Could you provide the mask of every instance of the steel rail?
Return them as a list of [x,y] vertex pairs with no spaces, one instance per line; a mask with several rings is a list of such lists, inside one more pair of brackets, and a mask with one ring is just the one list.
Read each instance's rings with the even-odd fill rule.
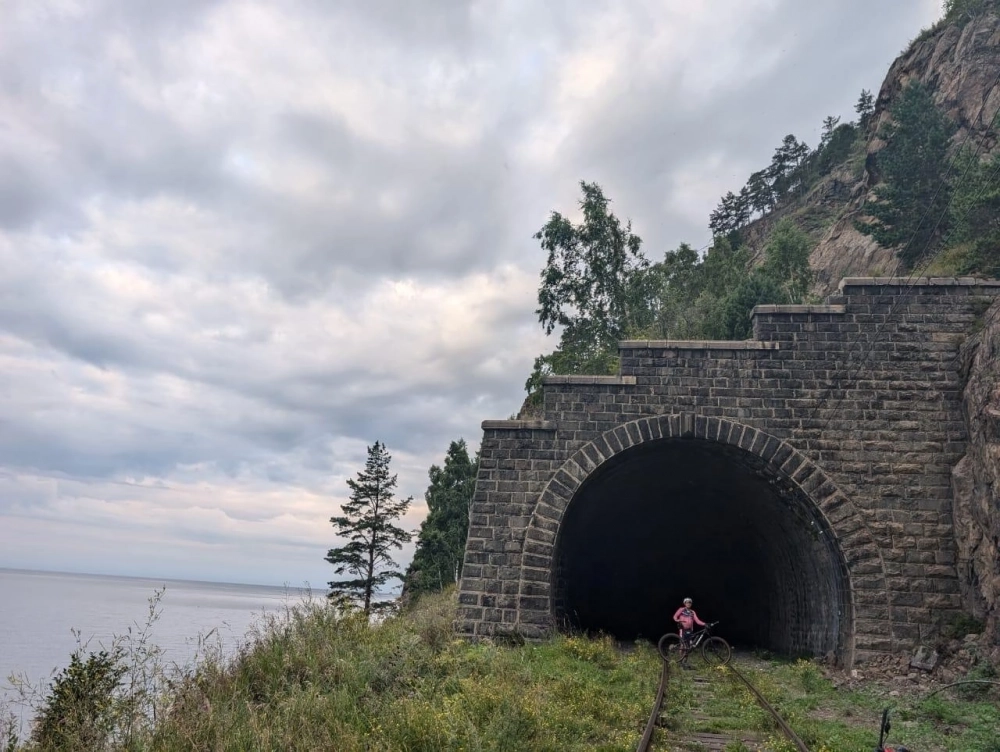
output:
[[635,752],[646,752],[650,749],[657,722],[662,711],[670,676],[670,665],[668,661],[662,661],[662,666],[661,675],[655,701],[644,731]]
[[730,662],[726,666],[736,677],[740,679],[756,698],[761,707],[768,711],[784,734],[796,747],[799,752],[810,752],[808,748],[798,735],[794,732],[771,704],[766,699],[745,675],[741,672]]
[[[649,752],[659,717],[662,712],[666,698],[670,675],[670,661],[662,661],[662,670],[654,704],[643,733],[636,748],[636,752]],[[808,747],[746,676],[730,662],[725,665],[750,691],[760,706],[770,714],[782,732],[795,746],[798,752],[810,752]]]

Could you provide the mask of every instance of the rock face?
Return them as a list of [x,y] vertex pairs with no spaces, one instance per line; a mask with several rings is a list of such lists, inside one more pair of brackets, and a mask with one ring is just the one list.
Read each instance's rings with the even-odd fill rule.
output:
[[[854,221],[864,215],[865,203],[880,180],[875,155],[885,145],[876,135],[889,118],[889,111],[907,83],[918,80],[933,90],[936,103],[958,125],[952,148],[972,148],[985,157],[999,150],[997,134],[1000,96],[1000,2],[954,23],[942,22],[922,35],[893,63],[878,93],[863,166],[844,165],[814,188],[795,212],[823,212],[836,218],[827,226],[810,257],[816,276],[816,294],[828,295],[843,276],[893,274],[898,267],[895,252],[882,248],[854,228]],[[966,612],[987,622],[986,642],[992,646],[992,659],[1000,666],[1000,310],[996,304],[983,318],[984,327],[967,341],[959,358],[966,383],[963,404],[969,440],[967,455],[953,468],[953,511],[960,580]],[[761,241],[769,228],[758,229]]]
[[921,35],[891,66],[877,96],[874,113],[868,132],[858,135],[867,141],[865,160],[843,165],[821,181],[799,202],[753,223],[747,233],[748,244],[759,253],[774,222],[786,215],[821,215],[827,218],[819,232],[813,231],[818,241],[809,259],[816,274],[815,293],[821,297],[832,293],[843,277],[893,275],[899,268],[894,251],[883,248],[854,228],[854,222],[864,216],[864,208],[872,190],[880,182],[875,155],[886,144],[876,135],[889,118],[889,111],[906,85],[916,79],[935,91],[935,101],[959,126],[953,142],[955,149],[980,147],[980,155],[989,155],[997,149],[997,134],[991,126],[1000,105],[1000,86],[993,86],[1000,75],[1000,11],[991,9],[961,23],[942,23]]
[[983,328],[963,345],[960,355],[962,373],[967,378],[963,396],[963,407],[969,435],[967,453],[954,468],[952,477],[954,522],[960,582],[965,606],[969,613],[986,621],[988,641],[1000,647],[1000,304],[994,304],[985,314]]
[[[989,154],[996,148],[997,138],[990,126],[1000,104],[1000,87],[994,87],[1000,68],[1000,15],[990,9],[967,21],[964,25],[944,24],[920,37],[892,65],[876,99],[875,132],[887,121],[889,110],[905,86],[912,81],[919,81],[935,92],[934,101],[958,126],[955,143],[983,144],[982,153]],[[869,156],[877,151],[884,145],[876,138],[869,146]],[[868,177],[877,181],[870,158],[868,164]]]

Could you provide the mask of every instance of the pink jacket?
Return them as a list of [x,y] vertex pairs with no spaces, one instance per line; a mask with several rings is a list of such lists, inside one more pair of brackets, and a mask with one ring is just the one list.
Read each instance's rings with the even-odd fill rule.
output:
[[699,619],[696,613],[693,609],[688,609],[682,606],[674,613],[673,620],[680,623],[683,629],[689,630],[693,629],[694,625],[705,626],[705,622]]

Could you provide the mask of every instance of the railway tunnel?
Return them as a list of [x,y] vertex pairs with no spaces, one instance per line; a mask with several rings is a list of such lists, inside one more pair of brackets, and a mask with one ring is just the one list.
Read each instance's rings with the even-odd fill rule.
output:
[[755,456],[735,447],[703,440],[669,439],[635,446],[598,468],[581,486],[569,504],[556,541],[553,606],[556,623],[562,628],[609,633],[621,639],[654,638],[673,627],[672,615],[685,596],[693,597],[697,613],[706,621],[720,621],[718,632],[737,646],[762,648],[784,655],[842,653],[850,625],[850,602],[846,568],[835,538],[811,500],[791,482]]

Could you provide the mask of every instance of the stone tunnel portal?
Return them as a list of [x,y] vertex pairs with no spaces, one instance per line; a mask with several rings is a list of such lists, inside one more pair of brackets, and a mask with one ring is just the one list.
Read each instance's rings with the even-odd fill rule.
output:
[[782,654],[843,655],[850,630],[850,600],[846,569],[834,536],[809,497],[757,457],[738,448],[705,440],[668,439],[636,446],[599,467],[578,490],[567,509],[557,538],[553,596],[554,615],[558,626],[611,633],[620,639],[653,638],[672,628],[671,615],[686,595],[694,598],[696,610],[705,621],[720,621],[719,632],[736,645],[761,647]]

